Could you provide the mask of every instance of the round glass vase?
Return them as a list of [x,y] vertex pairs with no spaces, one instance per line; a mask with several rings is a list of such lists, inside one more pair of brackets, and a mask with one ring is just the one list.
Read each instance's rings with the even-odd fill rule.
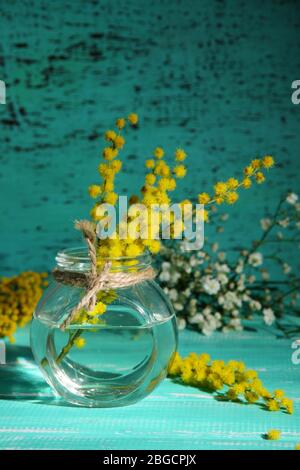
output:
[[[60,327],[85,293],[85,289],[58,282],[53,278],[35,310],[31,328],[31,345],[34,357],[48,383],[57,395],[74,404],[91,407],[112,407],[132,404],[147,396],[166,376],[168,366],[177,347],[177,329],[175,315],[171,304],[162,289],[152,280],[142,281],[132,286],[113,289],[110,301],[106,306],[105,313],[90,321],[74,320],[64,330]],[[84,247],[60,251],[56,258],[58,270],[79,273],[89,273],[91,266],[90,259]],[[122,258],[112,261],[111,271],[146,270],[151,264],[151,256],[146,254],[134,259]]]

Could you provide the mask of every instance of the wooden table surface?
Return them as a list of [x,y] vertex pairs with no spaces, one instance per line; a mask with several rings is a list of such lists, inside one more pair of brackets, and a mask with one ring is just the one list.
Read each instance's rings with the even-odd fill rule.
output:
[[[105,409],[90,409],[73,407],[54,397],[33,361],[29,345],[29,328],[19,331],[16,343],[7,347],[7,364],[0,366],[0,449],[208,449],[293,449],[300,440],[300,365],[294,365],[291,359],[293,351],[291,340],[279,339],[265,328],[256,333],[248,332],[226,334],[216,334],[208,338],[195,332],[185,331],[180,333],[180,352],[184,355],[191,351],[210,353],[213,359],[243,359],[249,367],[257,369],[269,389],[283,388],[289,396],[295,400],[295,411],[292,416],[281,412],[268,412],[258,406],[219,402],[210,394],[188,386],[176,384],[168,378],[147,398],[135,405],[121,408]],[[263,433],[273,428],[282,430],[282,438],[278,441],[267,441],[262,438]]]

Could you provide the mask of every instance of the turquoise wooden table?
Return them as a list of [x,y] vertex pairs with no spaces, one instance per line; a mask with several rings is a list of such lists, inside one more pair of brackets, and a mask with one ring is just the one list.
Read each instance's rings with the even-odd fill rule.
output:
[[[226,334],[216,334],[208,338],[187,330],[180,334],[180,353],[184,355],[191,351],[208,352],[214,358],[245,360],[248,367],[255,368],[269,389],[283,388],[290,397],[294,399],[295,409],[293,416],[280,412],[268,412],[258,406],[219,402],[212,395],[191,387],[178,384],[167,378],[148,398],[133,406],[110,409],[90,409],[73,407],[54,397],[34,364],[28,342],[28,328],[18,332],[16,344],[8,346],[7,365],[0,366],[0,449],[179,449],[293,449],[300,439],[300,366],[292,363],[292,341],[278,338],[265,328],[256,333],[248,332]],[[283,437],[278,441],[265,441],[261,435],[271,428],[281,429]]]

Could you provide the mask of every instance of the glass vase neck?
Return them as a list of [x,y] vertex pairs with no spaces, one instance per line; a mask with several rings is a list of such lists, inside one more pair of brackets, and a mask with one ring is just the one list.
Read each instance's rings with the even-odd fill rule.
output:
[[[87,272],[91,271],[91,259],[88,252],[87,247],[83,246],[60,250],[57,254],[56,257],[57,268],[63,271],[82,272]],[[150,253],[147,251],[138,257],[125,257],[113,258],[97,257],[97,264],[100,271],[106,262],[111,262],[111,271],[130,271],[133,267],[135,271],[141,271],[146,269],[151,266],[152,258]]]

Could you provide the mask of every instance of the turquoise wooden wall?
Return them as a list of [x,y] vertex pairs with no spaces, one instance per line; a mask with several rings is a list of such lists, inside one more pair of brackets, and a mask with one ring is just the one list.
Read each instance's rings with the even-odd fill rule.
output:
[[0,105],[0,212],[1,220],[0,243],[1,273],[14,273],[24,269],[47,269],[51,267],[56,249],[77,243],[78,236],[72,228],[73,220],[85,216],[91,206],[85,188],[96,179],[103,130],[116,118],[133,110],[140,114],[142,125],[140,131],[132,135],[127,150],[123,175],[119,179],[122,192],[138,188],[143,170],[143,159],[150,155],[155,142],[172,150],[177,146],[184,146],[190,155],[189,165],[190,171],[177,196],[190,196],[211,186],[216,179],[229,176],[247,164],[249,158],[266,153],[274,154],[279,163],[266,184],[243,195],[239,205],[230,209],[233,216],[230,226],[223,236],[224,245],[251,239],[257,233],[259,219],[266,208],[273,209],[282,190],[299,190],[300,107],[291,103],[291,82],[300,78],[300,10],[298,1],[244,0],[215,1],[211,0],[117,0],[111,1],[63,0],[0,0],[0,78],[7,84],[7,105]]

